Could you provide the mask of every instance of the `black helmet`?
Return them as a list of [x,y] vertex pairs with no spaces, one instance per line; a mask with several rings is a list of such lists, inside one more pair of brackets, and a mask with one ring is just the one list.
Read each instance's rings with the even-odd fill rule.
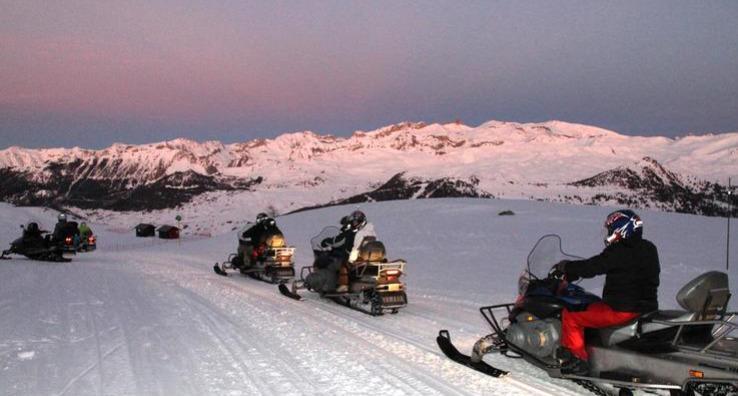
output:
[[35,222],[30,222],[26,227],[26,231],[30,232],[31,233],[35,233],[39,231],[39,227],[37,223]]
[[353,212],[348,216],[348,222],[353,230],[357,230],[357,231],[361,229],[365,226],[367,222],[366,216],[361,210],[357,210]]
[[60,213],[58,216],[58,221],[61,222],[66,222],[67,220],[67,215],[64,213]]
[[265,213],[263,211],[256,216],[256,222],[257,224],[261,223],[270,217]]

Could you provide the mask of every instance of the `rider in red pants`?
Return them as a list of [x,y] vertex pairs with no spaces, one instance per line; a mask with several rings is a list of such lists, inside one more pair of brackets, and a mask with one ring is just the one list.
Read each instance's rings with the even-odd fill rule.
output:
[[590,304],[585,311],[574,312],[564,309],[562,313],[562,329],[561,344],[563,349],[558,357],[562,362],[562,374],[588,375],[589,370],[588,355],[584,344],[584,328],[600,328],[625,324],[641,315],[658,309],[657,292],[659,282],[660,266],[656,246],[642,238],[643,223],[638,215],[630,210],[619,210],[608,215],[605,224],[607,235],[603,252],[586,260],[572,261],[563,261],[555,265],[553,269],[554,273],[563,274],[569,281],[605,274],[606,278],[601,302]]

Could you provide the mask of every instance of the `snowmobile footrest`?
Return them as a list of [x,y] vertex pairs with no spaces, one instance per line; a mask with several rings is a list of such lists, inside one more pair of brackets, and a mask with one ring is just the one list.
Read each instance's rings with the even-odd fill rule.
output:
[[449,332],[446,330],[440,330],[436,340],[439,347],[447,357],[456,362],[480,372],[495,377],[500,377],[507,376],[508,372],[494,367],[482,361],[478,362],[473,362],[470,356],[462,354],[453,344],[451,341]]

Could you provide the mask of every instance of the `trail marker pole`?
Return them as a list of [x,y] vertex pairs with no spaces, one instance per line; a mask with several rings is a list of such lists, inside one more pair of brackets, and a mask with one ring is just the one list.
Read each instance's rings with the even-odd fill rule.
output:
[[733,192],[733,188],[731,184],[731,177],[728,180],[728,208],[727,225],[726,256],[726,271],[730,270],[729,269],[730,242],[730,223],[732,215],[733,207],[733,201],[732,196]]

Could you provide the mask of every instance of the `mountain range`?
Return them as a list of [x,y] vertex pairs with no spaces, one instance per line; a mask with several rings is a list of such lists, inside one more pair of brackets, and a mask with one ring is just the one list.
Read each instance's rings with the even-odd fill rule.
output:
[[161,210],[178,210],[198,202],[226,200],[248,206],[242,211],[250,213],[268,208],[280,214],[309,207],[383,200],[444,197],[452,196],[546,200],[582,204],[615,205],[708,215],[726,215],[730,209],[726,185],[728,177],[738,175],[738,133],[694,135],[677,138],[629,136],[596,127],[555,121],[528,124],[490,121],[476,127],[455,123],[446,124],[400,123],[368,132],[358,131],[345,138],[306,132],[284,134],[274,139],[260,139],[226,145],[216,141],[199,142],[183,139],[143,145],[116,144],[102,150],[72,149],[26,149],[14,146],[0,151],[0,200],[19,205],[70,207],[86,213],[98,213]]

